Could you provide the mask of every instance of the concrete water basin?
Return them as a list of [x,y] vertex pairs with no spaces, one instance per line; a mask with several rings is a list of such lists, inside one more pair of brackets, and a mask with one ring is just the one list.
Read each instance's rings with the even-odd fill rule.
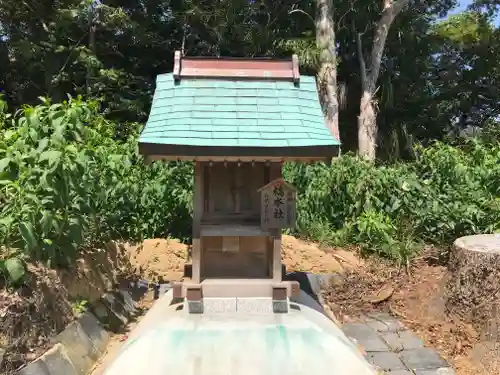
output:
[[278,314],[246,311],[242,308],[236,312],[222,313],[189,314],[181,304],[171,305],[161,299],[131,335],[116,358],[106,370],[105,375],[136,375],[140,374],[157,375],[216,375],[229,374],[233,375],[318,374],[353,375],[374,375],[375,372],[355,346],[333,322],[321,313],[301,304],[292,304],[288,313]]

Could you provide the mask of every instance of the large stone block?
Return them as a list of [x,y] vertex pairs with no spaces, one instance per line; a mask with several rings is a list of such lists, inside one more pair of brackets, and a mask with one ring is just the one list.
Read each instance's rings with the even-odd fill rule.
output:
[[118,317],[108,306],[104,301],[100,300],[94,302],[91,307],[91,311],[96,317],[99,321],[101,323],[108,329],[114,332],[116,332],[125,324],[121,317]]
[[57,344],[49,350],[38,359],[38,360],[43,362],[45,365],[49,375],[79,375],[79,372],[75,368],[70,359],[63,345],[61,344]]
[[64,347],[67,357],[74,367],[77,374],[82,375],[86,374],[88,369],[92,366],[95,360],[92,359],[94,349],[90,339],[83,330],[78,320],[73,322],[52,340],[53,343],[60,344]]
[[113,293],[113,295],[118,302],[124,307],[125,313],[126,313],[131,317],[138,315],[140,311],[139,310],[135,302],[132,298],[129,292],[125,290],[117,290],[119,291]]
[[122,321],[123,324],[126,324],[129,320],[129,315],[121,301],[117,298],[115,293],[105,293],[101,299],[108,308],[108,309],[112,311],[117,318]]
[[16,375],[50,375],[49,370],[46,365],[42,360],[38,359],[30,363],[17,372]]
[[109,334],[99,322],[94,315],[88,312],[81,316],[78,320],[82,329],[90,340],[92,344],[93,350],[90,355],[94,361],[98,360],[105,352],[109,341]]

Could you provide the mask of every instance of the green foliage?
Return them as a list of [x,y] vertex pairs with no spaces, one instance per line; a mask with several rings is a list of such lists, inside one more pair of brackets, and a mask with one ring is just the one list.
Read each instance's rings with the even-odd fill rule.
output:
[[[14,116],[4,116],[0,134],[0,246],[0,272],[13,284],[22,283],[27,276],[23,258],[47,262],[52,266],[64,266],[73,262],[81,250],[109,239],[139,240],[146,238],[171,236],[188,240],[191,223],[192,181],[192,165],[188,163],[145,163],[137,149],[138,125],[130,125],[133,134],[121,142],[113,137],[119,129],[117,125],[100,115],[97,103],[76,99],[54,105],[44,98],[44,104],[34,107],[26,106]],[[500,149],[497,132],[493,128],[484,132],[481,137],[455,146],[437,142],[427,147],[415,148],[416,158],[413,162],[378,165],[350,155],[335,159],[331,166],[323,165],[286,164],[284,173],[286,178],[298,188],[298,218],[296,232],[322,242],[340,245],[357,244],[365,251],[389,257],[405,265],[418,251],[424,242],[448,244],[461,235],[500,231]]]
[[481,142],[476,140],[459,147],[436,143],[426,148],[417,148],[417,160],[410,163],[378,166],[353,156],[344,156],[334,161],[330,167],[321,164],[310,166],[291,164],[286,166],[285,175],[288,180],[297,186],[299,191],[297,232],[317,240],[339,245],[358,244],[365,250],[395,259],[404,264],[417,253],[422,242],[449,244],[458,237],[464,235],[500,231],[500,145]]
[[[34,107],[27,106],[17,113],[9,127],[0,133],[0,243],[9,251],[18,251],[35,260],[45,261],[52,266],[64,266],[74,261],[80,249],[106,239],[125,238],[129,240],[139,240],[145,237],[160,237],[170,235],[185,239],[190,220],[191,165],[154,163],[147,167],[137,151],[137,132],[124,142],[114,141],[111,136],[116,130],[115,125],[98,114],[98,105],[92,102],[87,103],[78,98],[59,104],[50,104],[46,99],[44,104]],[[14,280],[18,278],[18,272],[9,265],[8,271]]]
[[5,254],[0,254],[0,277],[7,281],[7,285],[14,286],[19,286],[23,284],[26,280],[28,275],[26,268],[26,264],[24,260],[20,255],[5,251]]
[[22,282],[25,278],[26,274],[27,274],[25,264],[21,258],[17,257],[11,257],[2,262],[4,263],[2,268],[4,268],[9,280],[14,284],[18,284]]
[[88,308],[89,302],[88,300],[83,299],[79,299],[71,302],[72,309],[75,315],[78,316],[86,312]]

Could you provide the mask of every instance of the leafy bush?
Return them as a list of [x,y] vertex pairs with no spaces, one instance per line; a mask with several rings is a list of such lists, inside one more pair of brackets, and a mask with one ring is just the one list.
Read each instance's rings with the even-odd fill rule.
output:
[[8,251],[4,251],[4,254],[1,254],[0,259],[0,278],[2,279],[0,285],[14,286],[18,286],[24,283],[26,280],[27,275],[26,264],[23,257],[18,254],[14,254]]
[[417,160],[410,163],[378,166],[350,155],[344,156],[334,161],[330,167],[323,164],[310,165],[290,164],[285,167],[285,177],[298,187],[298,213],[297,232],[314,239],[339,245],[348,244],[359,244],[366,250],[396,259],[405,264],[418,250],[422,241],[449,245],[455,238],[464,235],[500,231],[500,147],[499,143],[481,142],[475,140],[459,147],[436,143],[429,147],[417,149]]
[[[145,238],[172,236],[188,240],[191,226],[192,165],[188,163],[145,163],[137,149],[138,126],[127,124],[129,129],[137,129],[126,140],[117,139],[117,125],[100,116],[97,103],[73,99],[60,104],[26,107],[15,115],[8,114],[0,97],[0,247],[0,274],[14,282],[22,282],[25,276],[24,258],[43,261],[55,266],[62,266],[74,261],[80,250],[108,239],[139,240]],[[350,155],[334,160],[331,166],[323,165],[286,164],[284,176],[298,188],[298,218],[296,232],[322,242],[340,245],[358,244],[366,251],[389,257],[405,265],[425,242],[448,244],[461,235],[500,231],[500,147],[494,131],[459,146],[436,143],[426,148],[418,148],[415,162],[379,166]]]
[[190,224],[191,165],[155,163],[148,167],[137,153],[137,133],[124,142],[113,141],[114,125],[99,115],[97,103],[84,102],[80,99],[73,99],[68,102],[52,105],[48,102],[36,107],[26,107],[13,118],[12,123],[5,124],[9,119],[5,115],[0,139],[0,243],[8,250],[18,250],[35,260],[45,261],[54,266],[67,265],[75,259],[79,250],[104,239],[119,238],[134,240],[171,234],[185,238]]

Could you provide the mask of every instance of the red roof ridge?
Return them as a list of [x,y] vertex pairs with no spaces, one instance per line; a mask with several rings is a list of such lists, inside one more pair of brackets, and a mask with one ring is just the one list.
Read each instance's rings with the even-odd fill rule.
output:
[[182,56],[181,51],[176,51],[174,57],[174,64],[173,75],[175,80],[178,81],[185,77],[194,78],[214,78],[237,79],[259,79],[299,82],[300,78],[298,58],[295,54],[288,59],[252,58],[216,57],[190,57]]

